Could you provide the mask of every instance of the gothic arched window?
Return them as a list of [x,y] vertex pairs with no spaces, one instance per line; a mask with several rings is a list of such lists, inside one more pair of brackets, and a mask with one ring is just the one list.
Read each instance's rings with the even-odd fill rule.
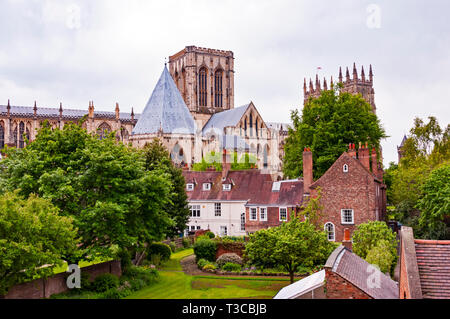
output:
[[5,137],[3,122],[0,122],[0,150],[4,148],[4,139]]
[[253,129],[252,131],[253,125],[253,117],[251,113],[250,114],[249,120],[250,132],[250,136],[253,136]]
[[258,120],[256,117],[255,124],[256,135],[258,138]]
[[25,127],[24,122],[20,122],[19,127],[19,148],[24,148],[24,139]]
[[111,131],[111,127],[105,122],[98,127],[97,132],[98,135],[100,140],[105,139],[107,136]]
[[127,141],[128,139],[129,134],[127,129],[125,127],[121,127],[121,140],[123,141]]
[[222,96],[223,98],[222,87],[223,71],[221,70],[217,70],[215,73],[215,106],[217,107],[221,107],[223,106],[222,101],[223,101]]
[[327,234],[327,237],[329,241],[334,241],[335,239],[335,229],[334,225],[330,222],[329,222],[324,225],[324,229]]
[[16,126],[13,132],[14,145],[17,149],[18,145],[18,141],[17,137],[18,133],[18,129],[17,126]]
[[199,106],[207,106],[207,74],[206,67],[205,69],[204,67],[200,69],[199,74]]

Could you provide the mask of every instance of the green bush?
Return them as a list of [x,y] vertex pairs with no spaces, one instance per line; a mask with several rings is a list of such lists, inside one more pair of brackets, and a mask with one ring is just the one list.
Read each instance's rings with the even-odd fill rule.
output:
[[229,262],[228,262],[222,266],[221,269],[225,271],[239,272],[241,269],[241,265]]
[[121,278],[121,281],[129,281],[135,279],[140,279],[142,280],[148,285],[154,282],[159,278],[159,274],[157,270],[153,269],[147,269],[140,267],[132,266],[125,272]]
[[151,258],[151,256],[157,254],[161,255],[161,260],[164,261],[168,261],[170,258],[172,251],[169,245],[162,243],[157,242],[150,244],[147,248],[147,258]]
[[205,259],[208,261],[214,262],[215,260],[216,248],[216,243],[208,237],[204,238],[206,239],[197,239],[196,243],[194,245],[194,252],[197,261],[201,259]]
[[92,286],[92,282],[90,281],[90,277],[89,273],[85,272],[84,273],[81,269],[81,276],[80,280],[81,290],[85,291],[89,291],[90,290]]
[[161,265],[162,259],[160,254],[152,254],[149,259],[150,264],[154,265],[158,267]]
[[122,289],[122,290],[115,288],[111,288],[113,289],[108,289],[108,290],[99,295],[99,299],[121,299],[131,294],[131,293],[132,292],[127,289]]
[[197,263],[199,269],[203,269],[204,266],[210,263],[206,260],[202,258],[203,259],[200,259]]
[[169,247],[171,248],[171,252],[174,253],[176,252],[176,244],[174,242],[170,242]]
[[211,239],[215,238],[215,234],[213,232],[209,231],[204,234],[204,235],[209,237]]
[[219,257],[216,261],[217,265],[218,263],[219,268],[221,268],[227,263],[231,263],[238,264],[242,266],[243,264],[242,258],[236,254],[234,253],[226,253],[219,256]]
[[116,275],[108,273],[107,273],[97,276],[92,284],[93,289],[97,292],[105,292],[110,289],[119,287],[119,279]]
[[191,245],[191,243],[189,239],[187,238],[183,238],[182,243],[182,244],[184,248],[189,248]]
[[217,268],[214,264],[210,263],[206,264],[203,268],[203,270],[210,270],[208,269],[215,270]]
[[389,273],[391,269],[393,262],[395,258],[390,251],[389,245],[390,246],[389,242],[385,240],[381,240],[375,247],[371,248],[367,254],[366,261],[371,264],[377,265],[380,269],[381,272],[385,273]]

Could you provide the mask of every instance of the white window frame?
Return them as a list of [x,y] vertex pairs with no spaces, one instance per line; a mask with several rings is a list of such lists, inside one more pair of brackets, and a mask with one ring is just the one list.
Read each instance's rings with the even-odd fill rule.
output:
[[222,215],[222,208],[221,203],[214,203],[214,213],[215,217],[221,217]]
[[[279,207],[279,221],[281,221],[286,222],[288,218],[288,211],[287,207]],[[281,211],[284,209],[286,212],[286,218],[284,219],[281,218]]]
[[[258,212],[256,207],[250,207],[249,212],[249,220],[252,221],[257,221]],[[253,214],[254,212],[254,216]]]
[[211,190],[211,183],[203,183],[203,191],[207,191]]
[[349,171],[349,167],[348,164],[344,164],[343,167],[343,172],[346,173]]
[[[341,224],[350,224],[348,225],[354,224],[354,210],[352,209],[341,209]],[[351,222],[347,221],[346,220],[346,215],[344,214],[351,212]]]
[[[190,215],[190,217],[195,218],[200,218],[201,214],[201,205],[189,205]],[[198,213],[198,217],[196,213],[195,215],[194,212]]]
[[189,191],[193,191],[194,189],[194,185],[193,183],[190,183],[186,184],[186,190]]
[[[259,215],[260,221],[267,221],[267,217],[268,219],[267,214],[268,210],[267,207],[260,207],[259,210],[260,208],[260,213]],[[264,219],[263,216],[262,211],[264,211]]]
[[[333,223],[331,222],[327,222],[326,224],[325,222],[324,229],[325,233],[326,231],[328,241],[333,241],[334,243],[335,239],[335,235],[336,231],[335,229],[336,229]],[[330,239],[330,232],[327,228],[327,225],[331,225],[333,230],[332,231],[332,239]]]
[[223,184],[223,191],[231,191],[231,184]]

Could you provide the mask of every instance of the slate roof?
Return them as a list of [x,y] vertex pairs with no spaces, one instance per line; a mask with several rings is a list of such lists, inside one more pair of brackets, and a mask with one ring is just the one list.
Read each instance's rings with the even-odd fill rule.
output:
[[[195,181],[196,184],[193,191],[187,191],[188,201],[197,200],[240,201],[246,201],[252,198],[257,198],[261,185],[272,180],[270,174],[261,174],[260,170],[253,169],[255,170],[229,171],[226,178],[233,181],[233,185],[230,191],[223,191],[222,184],[222,172],[212,171],[197,172],[193,171],[183,171],[183,174],[187,183]],[[208,182],[212,182],[213,183],[210,191],[203,191],[203,184]]]
[[155,87],[149,100],[131,134],[138,134],[157,133],[161,128],[164,133],[172,133],[195,134],[195,123],[193,118],[169,72],[168,71],[166,65]]
[[202,131],[204,135],[208,133],[212,130],[217,134],[223,134],[223,128],[230,126],[236,126],[238,122],[246,111],[250,105],[250,103],[245,105],[232,109],[213,114],[209,120],[204,126]]
[[[351,283],[358,288],[363,291],[368,295],[375,299],[399,299],[399,289],[397,283],[388,276],[378,270],[369,268],[370,264],[341,245],[335,249],[326,262],[325,267],[329,267],[334,272]],[[374,282],[371,279],[376,271],[380,279],[380,287],[375,287],[369,285]]]
[[423,298],[432,299],[450,299],[450,241],[439,240],[417,240],[416,238],[415,243],[416,256]]
[[[34,117],[34,107],[26,106],[16,106],[10,105],[10,114],[16,116]],[[59,118],[59,107],[55,108],[43,107],[37,107],[36,114],[38,118]],[[88,110],[76,109],[66,109],[63,107],[62,117],[66,119],[78,119],[88,114]],[[115,112],[104,111],[98,110],[100,111],[94,111],[94,116],[98,117],[111,118],[115,118]],[[126,113],[120,112],[120,120],[131,120],[131,113]],[[7,113],[7,105],[0,105],[0,114],[5,116]],[[139,119],[139,114],[135,114],[135,119]]]

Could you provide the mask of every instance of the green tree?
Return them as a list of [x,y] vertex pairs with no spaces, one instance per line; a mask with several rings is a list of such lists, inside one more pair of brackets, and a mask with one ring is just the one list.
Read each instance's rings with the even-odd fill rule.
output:
[[421,212],[419,220],[419,226],[428,233],[428,237],[440,239],[448,239],[450,234],[445,222],[450,218],[450,163],[433,171],[422,187],[422,195],[418,202],[417,206]]
[[166,205],[165,209],[169,216],[174,220],[174,224],[166,234],[170,237],[175,236],[181,233],[186,229],[186,225],[189,219],[190,212],[188,206],[188,198],[186,192],[185,180],[181,169],[176,167],[170,159],[170,154],[159,139],[154,139],[151,143],[147,145],[144,151],[146,161],[145,165],[146,171],[162,171],[169,175],[173,188],[170,197],[170,202]]
[[[355,254],[366,260],[369,253],[372,249],[378,245],[381,241],[385,241],[387,247],[386,251],[392,256],[393,260],[391,266],[391,271],[395,268],[397,257],[397,246],[398,242],[395,235],[385,222],[377,221],[369,221],[369,222],[358,225],[352,236],[353,243],[352,248]],[[377,253],[372,251],[372,255]]]
[[80,249],[84,251],[84,255],[94,257],[98,254],[107,258],[116,253],[112,248],[142,247],[145,243],[161,240],[175,223],[166,212],[165,208],[169,201],[172,184],[168,175],[160,170],[145,171],[145,159],[141,152],[115,141],[113,132],[108,138],[100,140],[97,135],[90,135],[78,124],[66,124],[63,129],[51,129],[47,124],[41,128],[34,142],[23,149],[6,149],[7,157],[3,162],[0,171],[0,188],[9,191],[18,189],[20,194],[27,197],[34,193],[43,198],[48,199],[61,210],[61,215],[73,217],[81,240]]
[[368,252],[366,257],[366,261],[371,264],[378,266],[383,273],[389,273],[392,268],[392,263],[394,262],[395,258],[390,251],[390,243],[385,240],[380,240],[375,247],[371,248]]
[[299,266],[311,267],[325,262],[335,247],[333,243],[329,242],[324,231],[317,231],[314,225],[307,221],[302,221],[298,218],[294,218],[280,226],[258,231],[251,235],[249,241],[246,245],[245,250],[245,256],[251,264],[258,266],[265,267],[282,266],[290,275],[291,284],[294,282],[294,273]]
[[31,195],[28,199],[24,199],[15,192],[13,193],[6,193],[0,196],[0,295],[6,294],[9,288],[25,280],[30,280],[38,276],[44,277],[52,274],[54,267],[62,265],[64,256],[76,250],[76,239],[77,233],[72,223],[72,218],[60,216],[57,209],[50,201]]
[[367,142],[379,150],[381,139],[386,137],[384,130],[381,126],[377,117],[371,110],[371,106],[359,95],[354,95],[344,92],[339,93],[340,85],[334,90],[323,91],[318,98],[311,98],[306,102],[301,114],[296,110],[292,111],[291,116],[293,127],[289,131],[284,148],[285,154],[283,161],[283,172],[285,176],[292,178],[300,176],[302,164],[302,152],[305,147],[310,147],[313,153],[314,169],[314,177],[317,178],[324,174],[325,172],[348,147],[349,143]]

